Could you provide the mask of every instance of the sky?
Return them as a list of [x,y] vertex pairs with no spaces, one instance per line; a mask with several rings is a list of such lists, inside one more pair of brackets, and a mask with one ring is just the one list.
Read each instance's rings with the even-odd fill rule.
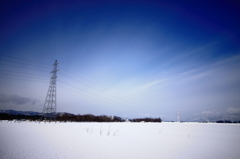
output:
[[0,109],[5,110],[10,109],[24,111],[42,111],[48,88],[54,61],[58,60],[57,97],[57,112],[67,112],[75,114],[114,115],[126,118],[154,117],[160,117],[165,121],[176,121],[179,115],[182,121],[217,120],[240,120],[240,5],[239,1],[160,1],[144,0],[140,1],[108,0],[98,1],[94,0],[82,1],[55,1],[51,0],[45,1],[9,1],[0,1]]

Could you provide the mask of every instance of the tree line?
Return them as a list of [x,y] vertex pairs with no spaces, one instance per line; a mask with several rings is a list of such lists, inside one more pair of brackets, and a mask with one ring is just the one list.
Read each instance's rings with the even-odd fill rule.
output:
[[140,118],[132,119],[131,122],[162,122],[161,118],[150,118],[146,117],[148,118]]
[[14,114],[0,113],[0,120],[30,120],[32,121],[41,120],[42,116],[38,115],[26,115],[18,114],[16,115]]
[[35,115],[17,115],[4,113],[0,113],[0,120],[23,120],[38,121],[51,120],[63,122],[105,122],[123,122],[127,121],[134,122],[162,122],[161,118],[142,118],[128,119],[124,119],[120,117],[116,116],[109,116],[103,115],[97,116],[90,114],[80,115],[76,115],[68,113],[59,113],[54,116],[48,117],[49,116]]

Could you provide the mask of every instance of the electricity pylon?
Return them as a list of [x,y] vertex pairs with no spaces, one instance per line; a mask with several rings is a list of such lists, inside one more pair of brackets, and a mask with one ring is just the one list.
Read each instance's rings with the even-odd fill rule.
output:
[[208,111],[204,111],[206,112],[206,115],[207,123],[209,123]]
[[177,122],[181,122],[180,117],[180,113],[178,109],[177,111]]
[[49,118],[53,118],[56,113],[56,109],[57,105],[56,100],[56,83],[57,75],[57,71],[60,71],[57,68],[58,63],[56,59],[55,62],[53,64],[53,68],[51,72],[50,73],[52,74],[50,79],[50,83],[47,94],[44,105],[43,110],[43,114],[44,116]]

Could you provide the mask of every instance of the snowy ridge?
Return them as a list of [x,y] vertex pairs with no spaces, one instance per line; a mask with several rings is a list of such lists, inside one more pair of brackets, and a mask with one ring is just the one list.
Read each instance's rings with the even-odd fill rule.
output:
[[9,109],[11,110],[0,110],[0,113],[3,113],[15,115],[42,115],[42,113],[31,111],[19,111],[13,110]]

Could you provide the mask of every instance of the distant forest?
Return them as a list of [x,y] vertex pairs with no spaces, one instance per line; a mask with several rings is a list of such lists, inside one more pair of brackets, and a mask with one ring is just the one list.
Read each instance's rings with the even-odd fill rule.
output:
[[[103,115],[97,116],[90,114],[80,115],[76,115],[68,113],[59,113],[54,117],[56,118],[46,118],[45,116],[39,115],[32,115],[14,114],[4,113],[0,113],[0,120],[15,120],[22,121],[26,120],[33,121],[50,121],[69,122],[127,122],[125,121],[134,122],[157,122],[161,123],[163,119],[159,118],[152,118],[146,117],[148,118],[142,118],[126,119],[116,116],[109,116]],[[218,123],[240,123],[240,121],[220,120],[214,122]]]
[[65,122],[124,122],[128,121],[133,122],[162,122],[162,119],[160,118],[142,118],[128,119],[124,119],[120,117],[114,116],[108,116],[104,115],[96,116],[91,114],[81,115],[77,115],[66,113],[61,114],[57,114],[55,118],[47,118],[41,115],[17,115],[4,113],[0,113],[0,120],[22,120],[39,121],[52,120],[56,121]]

